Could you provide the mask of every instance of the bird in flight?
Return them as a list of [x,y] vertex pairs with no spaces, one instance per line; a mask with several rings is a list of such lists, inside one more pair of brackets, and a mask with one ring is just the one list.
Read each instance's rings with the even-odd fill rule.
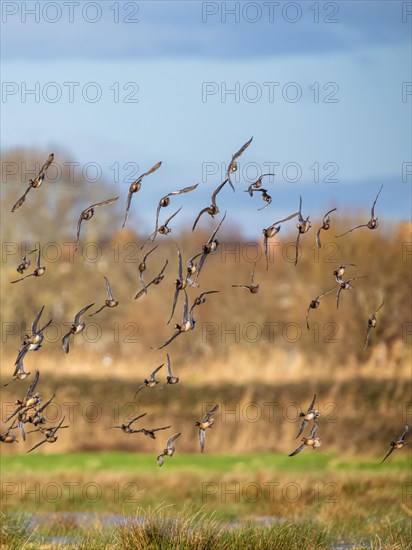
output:
[[36,188],[40,187],[45,177],[47,170],[54,159],[54,155],[52,152],[48,157],[46,161],[41,168],[34,180],[30,179],[29,182],[29,186],[25,192],[14,205],[11,212],[15,212],[25,201],[27,195],[32,188]]

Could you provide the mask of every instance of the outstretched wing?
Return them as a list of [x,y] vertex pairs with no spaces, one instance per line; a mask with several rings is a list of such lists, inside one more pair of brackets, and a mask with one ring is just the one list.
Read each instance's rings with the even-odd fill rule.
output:
[[299,244],[300,236],[300,231],[298,231],[298,235],[297,236],[295,248],[296,248],[295,261],[295,266],[297,265],[298,259]]
[[24,277],[17,280],[11,281],[11,284],[13,284],[21,281],[31,276],[34,276],[34,273],[30,273],[32,274],[27,275]]
[[304,443],[303,444],[290,454],[288,455],[291,457],[296,455],[308,446]]
[[92,205],[86,210],[88,210],[91,208],[93,208],[104,205],[113,203],[119,199],[119,196],[99,202]]
[[316,399],[316,394],[315,394],[311,403],[309,407],[307,412],[309,412],[313,411],[313,409]]
[[394,450],[395,447],[393,446],[392,445],[381,462],[382,463],[389,457]]
[[15,211],[25,202],[26,198],[27,195],[32,187],[30,184],[29,186],[25,192],[18,200],[13,206],[11,212],[13,212]]
[[85,307],[80,310],[76,315],[74,321],[75,324],[79,323],[80,319],[80,318],[88,309],[94,305],[94,303],[92,303]]
[[71,334],[70,330],[63,338],[62,341],[62,345],[65,352],[65,353],[69,353],[69,342]]
[[179,330],[175,330],[177,331],[159,347],[155,348],[153,348],[151,349],[158,350],[162,349],[165,347],[173,341],[181,332]]
[[34,391],[38,382],[40,374],[38,370],[37,371],[36,369],[34,378],[33,380],[27,391],[25,398],[26,400],[32,397]]
[[106,290],[110,301],[114,299],[113,296],[112,290],[108,279],[105,275],[104,277],[106,284]]
[[217,195],[228,181],[228,179],[227,179],[219,185],[214,191],[211,197],[212,204],[216,207],[216,199]]
[[157,163],[151,168],[146,172],[139,177],[138,180],[139,181],[141,181],[143,178],[159,169],[162,163],[161,161]]
[[366,337],[365,344],[363,350],[364,351],[365,351],[369,343],[370,334],[372,329],[372,326],[368,326]]
[[171,366],[170,357],[168,353],[167,354],[167,364],[168,372],[168,376],[170,377],[174,376],[172,375]]
[[299,215],[300,212],[297,212],[281,220],[274,223],[273,226],[275,226],[279,224],[283,223],[290,220]]
[[339,238],[359,228],[363,227],[367,227],[367,224],[361,224],[351,229],[340,235],[335,236],[335,238]]
[[79,246],[80,236],[81,227],[83,219],[82,214],[79,218],[77,226],[76,243],[75,248],[75,252]]
[[217,411],[219,407],[219,406],[217,403],[213,408],[206,413],[203,419],[203,422],[208,422],[214,415]]
[[45,306],[43,305],[37,314],[32,324],[32,334],[36,334],[37,333],[38,323],[39,321]]
[[179,293],[179,289],[176,288],[175,292],[174,293],[172,307],[171,315],[167,323],[168,324],[169,324],[173,317],[174,313],[178,298]]
[[170,448],[171,444],[182,434],[179,432],[174,434],[167,440],[166,447],[169,448]]
[[202,453],[204,452],[205,440],[205,430],[203,429],[199,429],[199,437],[200,449]]
[[400,442],[404,442],[403,441],[408,433],[409,431],[409,426],[407,425],[405,425],[405,427],[404,431],[400,437],[398,441]]
[[320,233],[322,229],[322,227],[320,227],[317,232],[316,235],[316,244],[317,248],[321,248],[320,235]]
[[48,440],[46,439],[45,439],[41,441],[33,447],[28,451],[26,452],[28,453],[34,450],[40,446]]
[[207,207],[201,210],[196,218],[194,223],[192,227],[192,230],[193,232],[202,215],[206,213],[208,211],[209,207]]
[[311,431],[309,435],[309,438],[314,438],[318,430],[318,422],[316,421],[313,426]]
[[127,221],[128,217],[129,210],[131,205],[131,202],[133,194],[131,191],[129,191],[126,202],[126,206],[124,222],[123,223],[122,227],[123,229]]
[[305,418],[302,423],[298,433],[295,439],[299,437],[303,431],[308,422]]
[[371,210],[371,219],[374,219],[374,211],[376,203],[381,192],[383,187],[383,185],[382,185],[373,203]]
[[176,212],[175,212],[165,221],[164,226],[168,226],[169,222],[179,213],[182,208],[181,206]]
[[165,365],[163,364],[162,364],[153,371],[150,376],[150,378],[153,382],[155,380],[155,376],[158,371]]
[[225,210],[225,213],[218,225],[215,229],[210,236],[208,240],[208,243],[211,243],[214,239],[222,224],[226,217],[227,212]]
[[233,155],[232,160],[233,161],[240,157],[250,144],[252,142],[253,138],[252,136],[237,152]]

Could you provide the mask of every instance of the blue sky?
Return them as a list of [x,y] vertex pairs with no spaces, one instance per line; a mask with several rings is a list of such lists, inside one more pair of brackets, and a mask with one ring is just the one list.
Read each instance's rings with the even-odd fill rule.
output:
[[[125,163],[136,163],[142,172],[160,159],[164,166],[145,187],[145,200],[150,207],[135,209],[131,216],[131,224],[139,217],[148,228],[152,226],[152,207],[165,192],[202,181],[197,191],[175,204],[184,204],[180,224],[208,204],[211,192],[221,182],[221,168],[250,136],[255,138],[242,159],[235,196],[227,189],[221,199],[222,208],[234,209],[233,220],[242,226],[246,235],[253,235],[252,227],[260,228],[295,210],[300,193],[312,216],[319,215],[331,205],[369,213],[370,204],[382,182],[385,186],[380,199],[380,215],[395,220],[411,217],[411,177],[402,182],[402,163],[411,162],[411,95],[402,102],[402,82],[411,82],[411,19],[405,2],[166,2],[138,2],[93,2],[83,14],[80,6],[56,8],[54,2],[25,2],[26,8],[37,10],[35,16],[24,12],[24,2],[2,2],[2,150],[25,147],[58,153],[69,154],[82,164],[97,162],[108,179],[113,179],[113,163],[119,162],[121,180],[126,174]],[[272,164],[277,175],[267,186],[275,201],[263,212],[256,211],[261,201],[242,192],[244,181]],[[102,95],[96,103],[86,100],[84,94],[97,91]],[[118,185],[124,201],[128,183],[122,180]],[[334,170],[336,182],[321,181]],[[205,167],[211,171],[219,167],[218,173],[205,178]],[[294,165],[300,173],[300,180],[293,183]],[[39,98],[23,92],[37,87]],[[75,83],[71,102],[68,82]],[[320,182],[313,180],[318,165]],[[61,93],[60,99],[54,102],[54,93]],[[241,224],[246,215],[249,224]]]

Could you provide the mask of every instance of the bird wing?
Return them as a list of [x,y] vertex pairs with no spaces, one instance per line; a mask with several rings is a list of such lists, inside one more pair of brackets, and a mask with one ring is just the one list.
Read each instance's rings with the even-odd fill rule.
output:
[[182,208],[181,206],[176,212],[175,212],[165,221],[164,226],[168,226],[168,223],[179,213]]
[[309,407],[307,412],[311,412],[313,409],[316,399],[316,394],[315,394],[311,403]]
[[123,223],[122,228],[124,227],[126,223],[128,218],[128,214],[130,207],[133,194],[131,191],[129,191],[126,202],[126,206],[124,222]]
[[189,321],[188,312],[189,308],[188,303],[188,296],[186,290],[187,289],[184,289],[185,299],[184,303],[183,318],[183,323],[185,323]]
[[[283,223],[292,219],[297,216],[299,216],[299,212],[297,212],[281,220],[274,223],[273,226],[275,226],[279,224]],[[272,227],[271,225],[270,227]]]
[[336,236],[335,237],[335,238],[339,238],[359,228],[363,227],[367,227],[367,224],[361,224],[351,229],[340,235]]
[[39,245],[37,260],[36,264],[36,268],[38,269],[40,268],[41,252],[41,248]]
[[340,286],[337,292],[337,310],[339,306],[339,304],[340,294],[342,290],[342,289]]
[[326,291],[320,295],[315,298],[318,300],[324,296],[335,290],[335,287],[332,288]]
[[[156,210],[156,215],[155,228],[152,234],[152,235],[156,236],[156,235],[158,231],[158,224],[160,211],[162,207],[161,202],[160,200]],[[149,238],[150,240],[150,237]]]
[[202,215],[206,213],[208,211],[209,207],[207,207],[201,210],[196,218],[194,223],[192,227],[192,231],[194,231],[195,228]]
[[171,366],[170,357],[168,353],[167,352],[167,362],[168,374],[171,378],[172,376]]
[[298,233],[296,241],[296,249],[295,262],[295,266],[297,265],[298,259],[299,242],[300,236],[300,231],[298,231]]
[[308,446],[304,443],[303,444],[292,452],[289,456],[294,456],[298,454],[300,452]]
[[164,461],[164,455],[163,453],[157,456],[157,462],[160,468],[163,465]]
[[170,448],[171,444],[182,434],[179,432],[174,434],[167,440],[166,447],[169,448]]
[[210,236],[208,240],[208,244],[210,244],[214,239],[222,224],[226,217],[226,212],[227,214],[226,210],[225,213],[218,225],[215,229]]
[[39,321],[45,306],[43,305],[37,314],[32,324],[32,334],[36,334],[37,332],[38,323]]
[[37,178],[41,177],[47,170],[51,163],[52,163],[54,159],[54,155],[55,154],[51,153],[41,168],[38,174]]
[[255,262],[252,273],[252,277],[251,280],[253,286],[254,283],[254,277],[256,266],[256,262]]
[[97,314],[101,311],[106,307],[108,306],[105,303],[103,306],[98,309],[98,310],[88,316],[93,316]]
[[147,286],[144,281],[143,276],[143,272],[141,271],[139,271],[139,278],[143,288],[142,289],[144,293],[147,293]]
[[168,325],[173,317],[174,313],[178,298],[179,293],[179,289],[176,288],[175,292],[174,293],[172,307],[171,315],[167,323]]
[[374,315],[376,315],[383,306],[384,305],[384,301],[383,299],[381,304],[375,312]]
[[21,281],[31,276],[34,276],[34,273],[30,273],[32,274],[26,275],[26,276],[21,278],[17,280],[11,281],[11,284],[13,284]]
[[52,428],[53,436],[55,435],[57,431],[61,428],[63,423],[65,419],[65,417],[63,417],[59,424],[56,427]]
[[81,227],[83,219],[81,214],[81,216],[79,218],[77,226],[76,242],[75,251],[76,251],[79,245],[80,235]]
[[301,426],[297,435],[295,439],[299,437],[303,431],[305,427],[308,422],[305,418],[302,422]]
[[108,279],[105,275],[104,277],[106,284],[106,290],[110,301],[114,299],[113,296],[112,290]]
[[391,446],[389,450],[386,454],[382,461],[380,462],[382,463],[389,457],[394,450],[395,447],[393,446]]
[[314,438],[318,430],[318,423],[316,422],[315,421],[311,431],[309,435],[309,438]]
[[204,452],[205,440],[205,430],[203,429],[199,429],[199,437],[200,449],[202,453]]
[[213,417],[217,410],[218,410],[219,406],[217,403],[214,407],[207,412],[203,419],[203,422],[207,422]]
[[62,341],[62,345],[65,352],[65,353],[69,353],[69,341],[71,334],[70,330],[63,338]]
[[316,244],[317,248],[321,248],[320,235],[320,233],[322,229],[322,227],[320,227],[317,232],[316,235]]
[[145,263],[148,257],[153,251],[157,249],[158,245],[155,246],[147,252],[143,258],[143,263]]
[[250,144],[252,142],[253,138],[252,136],[250,139],[232,156],[232,161],[234,161],[238,158],[240,157]]
[[306,321],[307,329],[310,330],[309,322],[309,318],[310,310],[312,309],[309,305],[309,307],[306,313]]
[[398,441],[400,442],[404,442],[403,441],[408,433],[409,431],[409,426],[407,425],[405,425],[405,428],[403,433],[399,439]]
[[48,440],[46,439],[43,440],[38,443],[28,451],[27,451],[28,453],[34,450],[40,446]]
[[216,188],[211,196],[211,200],[213,205],[216,207],[216,199],[217,195],[228,181],[228,179],[227,179],[224,181]]
[[153,348],[151,349],[158,350],[162,349],[165,347],[175,339],[181,333],[179,330],[175,330],[177,331],[159,347],[155,348]]
[[270,205],[272,201],[272,199],[270,198],[263,207],[256,209],[259,211],[261,211]]
[[80,318],[88,309],[94,305],[94,303],[92,303],[85,307],[80,310],[76,315],[74,321],[75,324],[79,323],[80,319]]
[[183,278],[183,276],[182,257],[181,252],[179,247],[176,242],[178,258],[178,277],[181,282]]
[[329,214],[333,213],[332,212],[337,210],[337,208],[333,208],[324,215],[323,220],[325,222]]
[[266,270],[268,270],[269,263],[268,256],[268,239],[265,234],[264,237],[264,248],[266,260]]
[[155,376],[158,371],[165,365],[163,364],[162,364],[153,371],[150,376],[150,380],[154,381],[155,380]]
[[151,168],[146,172],[139,177],[137,181],[141,181],[143,178],[159,169],[162,163],[161,161],[157,163]]
[[177,191],[172,192],[167,195],[166,196],[166,197],[173,196],[189,192],[197,188],[199,184],[194,184],[196,185],[189,186]]
[[143,413],[143,414],[137,416],[131,420],[128,424],[129,428],[130,427],[132,423],[133,423],[139,419],[147,415],[147,413]]
[[37,371],[36,369],[34,378],[33,380],[27,391],[25,398],[26,400],[32,397],[34,391],[39,379],[40,374],[38,370]]
[[370,326],[368,326],[366,337],[365,344],[363,350],[364,351],[365,351],[369,343],[370,334],[372,329],[372,327]]
[[28,193],[32,187],[30,184],[29,186],[25,192],[18,200],[13,206],[11,212],[13,212],[17,210],[25,201]]
[[383,187],[383,185],[382,185],[373,203],[371,210],[371,219],[374,219],[374,211],[376,203],[381,192]]
[[43,412],[51,402],[54,399],[55,395],[54,393],[53,396],[45,403],[39,408],[37,409],[37,413],[39,413]]
[[119,196],[99,202],[92,205],[86,210],[88,210],[91,208],[93,208],[104,205],[113,203],[119,199]]
[[134,395],[134,400],[137,394],[145,385],[146,384],[141,384],[137,390],[136,391]]

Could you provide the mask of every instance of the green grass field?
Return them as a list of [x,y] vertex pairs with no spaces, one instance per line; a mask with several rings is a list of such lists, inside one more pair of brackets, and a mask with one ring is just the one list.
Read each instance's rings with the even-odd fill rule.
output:
[[[358,548],[411,548],[412,490],[409,451],[395,454],[383,465],[373,458],[341,459],[336,455],[308,450],[295,458],[271,453],[241,455],[177,454],[159,469],[154,455],[113,452],[3,456],[1,460],[3,528],[2,539],[7,548],[20,548],[35,524],[35,531],[25,548],[35,547],[43,540],[45,547],[58,547],[60,539],[66,547],[103,548],[210,548],[218,546],[224,548],[331,548],[340,541],[359,544]],[[178,534],[173,535],[181,546],[171,544],[171,523],[180,525]],[[266,545],[258,546],[258,540],[266,541]],[[128,519],[117,525],[120,517]],[[136,523],[137,516],[143,523]]]

